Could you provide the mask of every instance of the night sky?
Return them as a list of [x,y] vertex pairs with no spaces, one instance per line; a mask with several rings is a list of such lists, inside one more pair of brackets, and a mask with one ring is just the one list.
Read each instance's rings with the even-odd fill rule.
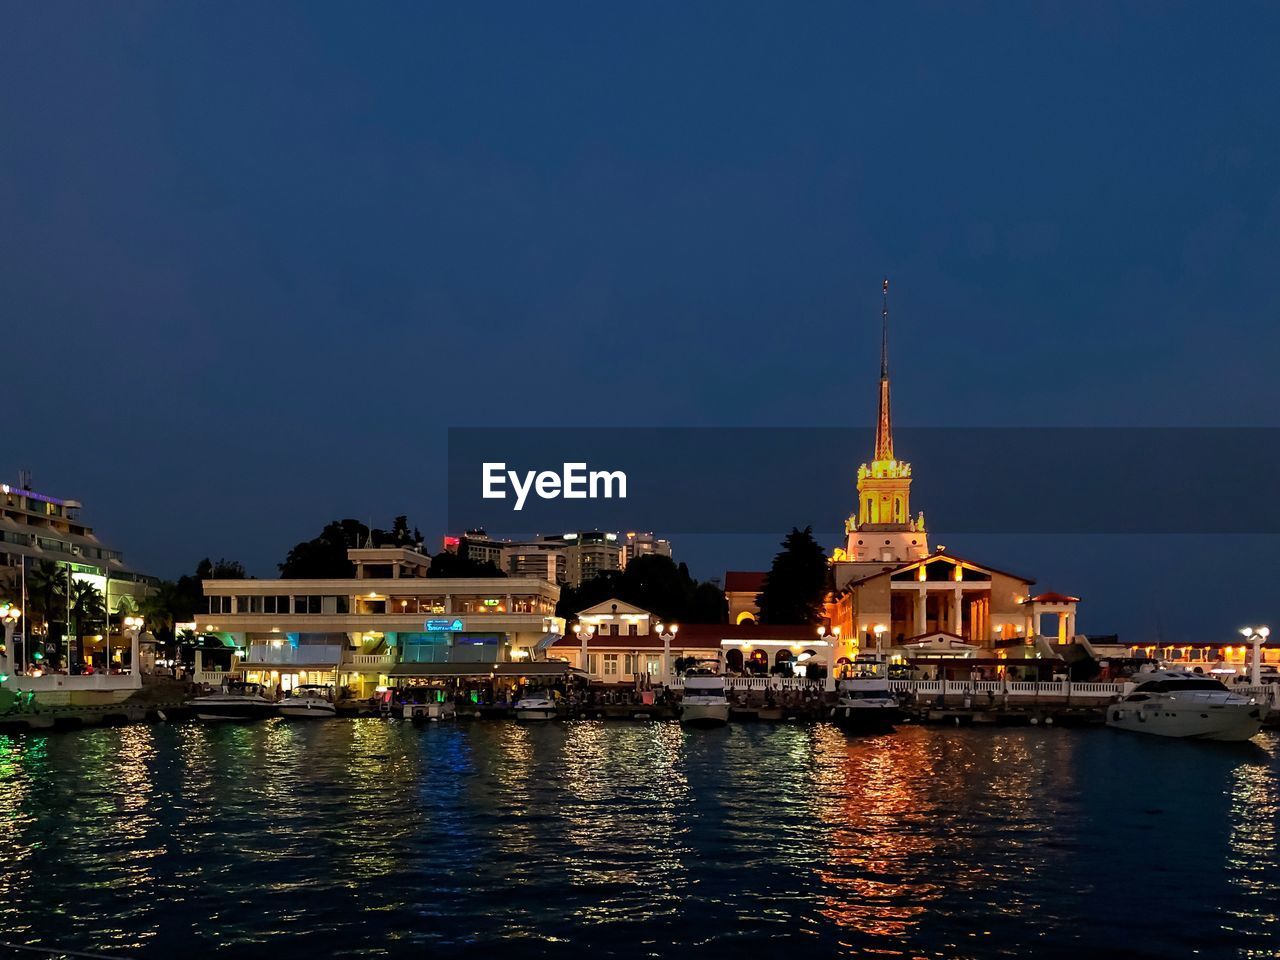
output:
[[[1274,380],[1280,352],[1280,87],[1274,62],[1280,11],[1274,4],[587,4],[2,4],[0,9],[0,315],[5,392],[0,476],[30,468],[36,489],[86,502],[86,518],[140,570],[173,577],[205,555],[237,557],[259,576],[333,516],[384,524],[403,512],[435,542],[445,530],[445,429],[451,426],[870,426],[874,415],[881,277],[892,278],[894,417],[914,426],[1280,426]],[[1081,629],[1137,637],[1225,637],[1249,619],[1280,621],[1275,537],[945,537],[953,551],[1037,577],[1043,587],[1082,594]],[[676,538],[677,553],[702,577],[768,564],[773,538]],[[1112,465],[1063,462],[1064,470],[1097,472]]]

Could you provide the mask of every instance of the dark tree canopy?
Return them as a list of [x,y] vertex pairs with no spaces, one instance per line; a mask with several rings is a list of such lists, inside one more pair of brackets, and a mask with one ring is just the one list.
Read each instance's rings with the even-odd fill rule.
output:
[[781,551],[775,556],[761,592],[757,597],[761,622],[771,624],[815,624],[821,617],[824,599],[829,587],[829,567],[824,549],[813,538],[811,526],[802,530],[795,528],[783,539]]
[[195,575],[197,579],[246,579],[247,575],[243,564],[238,561],[221,558],[215,562],[205,557],[197,566]]
[[482,562],[448,551],[444,551],[433,556],[427,577],[436,578],[502,578],[508,576],[491,561]]
[[410,529],[408,517],[401,515],[394,518],[391,530],[370,527],[352,518],[330,521],[316,538],[295,545],[279,568],[282,577],[303,579],[344,578],[354,576],[354,566],[347,558],[347,549],[371,545],[375,547],[394,546],[421,549],[421,535],[416,528]]
[[622,572],[609,571],[585,582],[576,588],[563,587],[556,615],[569,619],[582,610],[612,598],[643,608],[668,621],[692,623],[723,623],[727,617],[727,604],[722,590],[715,582],[700,582],[691,577],[685,563],[676,564],[669,556],[645,555],[632,560]]

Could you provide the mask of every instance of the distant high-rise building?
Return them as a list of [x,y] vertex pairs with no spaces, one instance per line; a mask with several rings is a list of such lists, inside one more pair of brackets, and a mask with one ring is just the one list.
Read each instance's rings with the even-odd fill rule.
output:
[[658,555],[670,558],[673,554],[670,541],[655,537],[652,532],[628,532],[622,539],[624,551],[624,566],[639,556],[652,555]]
[[671,542],[647,533],[630,532],[625,534],[595,530],[542,535],[530,540],[509,540],[492,538],[482,529],[468,531],[460,536],[445,536],[444,549],[478,562],[492,562],[510,576],[537,577],[551,582],[575,587],[601,574],[623,570],[633,558],[648,555],[672,556]]

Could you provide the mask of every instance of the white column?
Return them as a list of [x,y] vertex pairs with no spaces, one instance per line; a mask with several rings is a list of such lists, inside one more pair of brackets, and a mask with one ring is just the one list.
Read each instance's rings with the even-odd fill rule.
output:
[[927,592],[924,584],[920,584],[917,589],[916,606],[916,614],[915,633],[920,634],[926,633],[927,628]]
[[579,633],[580,643],[580,667],[585,674],[588,670],[588,650],[587,633]]
[[[4,645],[5,653],[0,656],[0,674],[11,675],[15,672],[11,667],[13,655],[13,640],[16,624],[6,620],[4,627]],[[1257,648],[1255,645],[1255,657]]]
[[953,591],[951,632],[957,635],[962,635],[963,624],[962,607],[962,588],[957,585]]
[[1261,645],[1263,638],[1255,633],[1252,639],[1251,682],[1252,686],[1259,686],[1261,683]]
[[670,647],[671,634],[667,631],[662,632],[663,642],[663,659],[662,670],[664,687],[670,686],[672,678],[671,674]]
[[131,657],[131,666],[132,686],[136,689],[142,687],[140,655],[139,629],[135,627],[129,630]]
[[1075,612],[1073,611],[1067,614],[1067,641],[1071,642],[1075,636],[1076,630],[1076,621]]

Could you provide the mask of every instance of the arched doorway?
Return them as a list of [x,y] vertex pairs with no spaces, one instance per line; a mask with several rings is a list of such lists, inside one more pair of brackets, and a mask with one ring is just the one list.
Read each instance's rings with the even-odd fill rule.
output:
[[735,648],[727,651],[725,655],[725,661],[727,670],[732,673],[742,674],[744,666],[744,657],[741,650]]

